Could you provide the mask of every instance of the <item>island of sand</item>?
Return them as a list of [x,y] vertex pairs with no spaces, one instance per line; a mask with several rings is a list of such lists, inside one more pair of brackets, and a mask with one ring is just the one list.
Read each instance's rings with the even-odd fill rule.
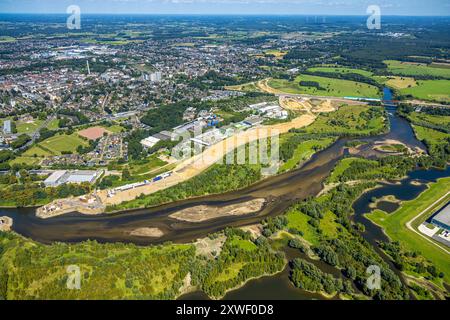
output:
[[158,238],[163,236],[164,234],[164,232],[158,228],[150,227],[142,227],[144,228],[139,228],[132,231],[130,233],[131,236],[144,237]]
[[215,206],[201,205],[188,208],[182,210],[170,215],[171,218],[183,221],[190,222],[202,222],[223,217],[232,216],[237,216],[246,215],[258,212],[263,208],[266,201],[262,198],[260,198],[241,203],[224,206]]

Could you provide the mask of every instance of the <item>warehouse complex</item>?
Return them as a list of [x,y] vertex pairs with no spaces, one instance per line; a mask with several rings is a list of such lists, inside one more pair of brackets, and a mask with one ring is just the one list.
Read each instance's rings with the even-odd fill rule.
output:
[[448,231],[450,231],[450,203],[448,203],[441,211],[432,218],[431,222],[435,225]]
[[54,171],[43,183],[48,187],[56,187],[66,183],[79,184],[87,182],[88,183],[93,183],[102,175],[103,171],[94,171],[80,170],[72,171],[63,170],[59,171]]

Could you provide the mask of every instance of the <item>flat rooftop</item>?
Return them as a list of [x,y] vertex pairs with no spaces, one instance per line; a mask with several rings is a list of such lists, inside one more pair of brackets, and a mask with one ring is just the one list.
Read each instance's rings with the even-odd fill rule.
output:
[[445,225],[450,226],[450,203],[448,203],[439,213],[431,219]]

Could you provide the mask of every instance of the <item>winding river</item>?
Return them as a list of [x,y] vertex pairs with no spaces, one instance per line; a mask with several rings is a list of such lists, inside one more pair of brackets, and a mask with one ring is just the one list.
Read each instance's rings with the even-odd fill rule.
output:
[[[44,220],[36,217],[34,209],[0,209],[0,216],[6,215],[14,219],[13,229],[18,233],[42,243],[51,243],[55,241],[78,242],[90,239],[102,242],[129,242],[141,245],[171,241],[180,243],[192,241],[228,227],[238,227],[256,224],[266,217],[280,215],[295,202],[318,194],[323,187],[323,183],[338,162],[347,153],[345,145],[350,139],[342,138],[326,149],[316,154],[299,169],[263,180],[245,189],[224,194],[208,196],[177,202],[146,209],[94,216],[87,216],[75,213]],[[386,195],[395,195],[400,201],[415,198],[425,187],[425,183],[450,175],[450,170],[441,171],[433,169],[425,171],[417,170],[410,173],[408,177],[399,184],[386,184],[363,195],[354,205],[355,213],[355,221],[363,223],[366,227],[364,237],[373,244],[378,240],[385,240],[385,236],[380,229],[365,218],[363,214],[369,211],[368,205],[372,197],[380,197]],[[241,288],[227,294],[226,299],[315,299],[321,297],[295,288],[288,280],[289,266],[284,271],[275,276],[263,278],[251,281]],[[228,217],[197,223],[184,222],[168,217],[173,213],[191,207],[202,205],[225,206],[259,198],[266,198],[267,204],[261,211],[251,215]],[[372,149],[374,142],[386,140],[398,140],[412,148],[426,149],[424,145],[415,138],[412,128],[406,120],[396,115],[395,106],[386,105],[391,128],[390,133],[363,139],[368,144],[360,152],[361,156],[372,157],[377,155]],[[131,231],[143,227],[153,228],[157,227],[164,232],[164,236],[160,238],[139,237],[130,235]],[[205,298],[204,294],[196,292],[184,296],[190,299]],[[385,89],[385,100],[391,100],[390,90]],[[422,184],[411,184],[413,180]],[[288,257],[295,253],[287,252]],[[319,268],[327,268],[324,264]],[[379,205],[391,205],[381,203]]]

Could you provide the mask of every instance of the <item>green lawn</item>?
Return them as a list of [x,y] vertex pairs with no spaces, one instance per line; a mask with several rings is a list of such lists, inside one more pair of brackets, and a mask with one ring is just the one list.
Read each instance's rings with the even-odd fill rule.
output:
[[413,112],[409,114],[409,118],[413,123],[416,122],[425,122],[436,125],[441,126],[445,126],[449,128],[450,128],[450,116],[436,115],[424,114],[426,113],[424,113]]
[[417,99],[439,101],[443,101],[450,102],[450,80],[417,80],[417,85],[409,88],[405,88],[400,90],[401,95],[410,95]]
[[157,155],[153,155],[143,160],[137,161],[133,161],[129,163],[130,173],[133,175],[137,175],[144,174],[157,168],[163,166],[167,164],[168,163],[158,158]]
[[36,131],[42,124],[44,121],[36,119],[31,122],[26,122],[16,121],[16,126],[18,133],[32,133]]
[[420,251],[421,255],[432,262],[437,268],[445,274],[444,278],[447,283],[450,283],[450,256],[438,247],[424,239],[407,228],[406,223],[412,219],[444,195],[450,190],[450,178],[444,178],[430,185],[429,189],[424,192],[416,199],[411,201],[403,202],[400,208],[393,213],[389,214],[379,210],[373,212],[367,215],[368,218],[383,228],[386,234],[394,241],[398,241],[411,251]]
[[42,148],[39,144],[32,147],[23,153],[23,156],[28,157],[47,157],[55,155],[55,154],[43,148]]
[[111,126],[105,126],[104,128],[109,131],[113,133],[120,133],[126,130],[123,127],[119,125],[113,125]]
[[253,242],[235,237],[231,240],[231,245],[234,246],[238,247],[241,249],[247,250],[249,251],[253,251],[257,249],[257,247]]
[[223,282],[236,278],[240,271],[245,265],[245,263],[239,262],[235,263],[233,263],[226,268],[217,276],[216,281],[219,282]]
[[287,171],[292,169],[296,167],[300,162],[307,160],[316,152],[316,148],[320,150],[332,144],[336,140],[333,138],[325,138],[323,139],[318,139],[307,141],[299,145],[295,151],[294,156],[285,163],[284,163],[280,169],[281,172]]
[[35,157],[21,156],[14,159],[9,162],[10,165],[19,164],[31,165],[35,165],[39,164],[40,160],[42,160],[41,158]]
[[54,136],[39,143],[39,145],[45,149],[48,149],[52,153],[59,155],[63,152],[68,151],[75,153],[78,146],[82,145],[83,146],[87,146],[88,142],[80,137],[75,133],[69,135],[63,134]]
[[324,213],[324,217],[320,220],[320,224],[319,228],[323,231],[321,236],[314,227],[309,224],[310,217],[307,215],[300,212],[296,209],[291,209],[286,215],[288,222],[287,229],[294,229],[303,233],[302,237],[307,241],[313,245],[317,245],[319,242],[322,236],[332,238],[336,237],[337,233],[338,224],[339,223],[335,222],[336,216],[332,212],[328,211]]
[[441,68],[434,66],[429,66],[425,64],[414,64],[406,62],[402,62],[394,60],[388,60],[383,62],[388,66],[388,69],[392,74],[408,76],[435,76],[442,77],[450,79],[450,68]]
[[[341,97],[352,96],[372,98],[378,98],[382,95],[377,87],[363,83],[346,80],[322,77],[307,75],[299,75],[293,82],[282,79],[273,79],[268,82],[269,86],[273,88],[287,93],[296,94],[306,94],[322,96],[334,96]],[[299,81],[313,81],[318,83],[324,89],[322,90],[312,87],[301,86]]]
[[422,141],[426,140],[427,141],[433,144],[438,144],[449,137],[450,137],[450,135],[439,131],[428,128],[423,127],[421,126],[413,125],[413,127],[418,139]]

